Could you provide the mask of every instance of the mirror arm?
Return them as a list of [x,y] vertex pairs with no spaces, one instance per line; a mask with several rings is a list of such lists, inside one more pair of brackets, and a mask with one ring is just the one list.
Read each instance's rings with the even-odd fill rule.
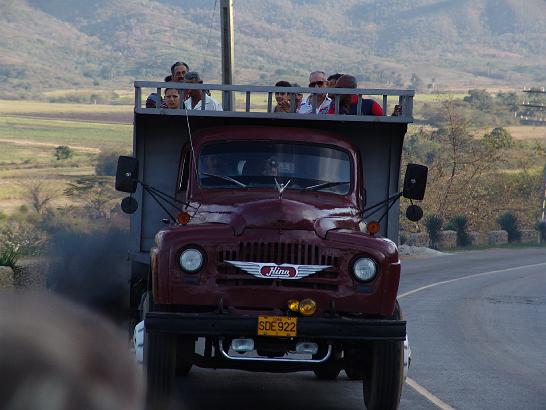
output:
[[402,192],[400,192],[382,201],[360,211],[359,214],[363,214],[371,210],[379,207],[386,203],[388,203],[392,201],[394,201],[393,203],[397,200],[402,196]]
[[167,194],[149,185],[142,182],[143,181],[138,181],[143,187],[145,189],[155,193],[158,197],[162,199],[170,205],[182,212],[184,209],[179,208],[178,204],[181,204],[188,208],[198,209],[194,206],[193,206],[186,202],[180,201],[174,197]]
[[401,191],[382,201],[360,211],[357,215],[362,215],[358,222],[359,223],[363,221],[373,214],[375,211],[368,214],[369,215],[364,215],[364,213],[368,212],[377,208],[385,204],[389,204],[389,205],[386,211],[380,218],[378,222],[380,222],[389,211],[391,207],[395,204],[398,199],[402,196],[403,192]]
[[169,211],[161,202],[153,191],[148,187],[145,187],[143,184],[143,186],[145,190],[165,212],[174,223],[177,223],[177,220],[175,218]]

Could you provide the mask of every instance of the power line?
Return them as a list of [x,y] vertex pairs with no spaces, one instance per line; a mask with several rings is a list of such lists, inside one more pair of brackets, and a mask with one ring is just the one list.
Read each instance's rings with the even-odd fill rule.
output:
[[203,54],[203,61],[201,73],[204,74],[206,69],[206,62],[207,54],[210,44],[212,29],[212,25],[213,25],[216,8],[218,0],[215,0],[214,3],[209,25],[209,29],[207,41],[205,50]]

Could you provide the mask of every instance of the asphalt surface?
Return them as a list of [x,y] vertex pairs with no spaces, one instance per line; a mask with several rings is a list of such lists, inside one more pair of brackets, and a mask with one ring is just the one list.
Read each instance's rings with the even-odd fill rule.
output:
[[[427,258],[403,260],[403,273],[399,291],[401,305],[408,324],[408,334],[413,358],[409,376],[417,385],[417,390],[406,383],[402,396],[400,409],[546,409],[546,250],[537,248],[515,250],[503,249],[469,252]],[[312,373],[268,374],[223,370],[218,371],[193,368],[189,376],[178,381],[178,402],[172,409],[237,409],[286,410],[308,408],[315,410],[338,409],[364,409],[361,382],[348,380],[343,372],[336,382],[318,381]]]

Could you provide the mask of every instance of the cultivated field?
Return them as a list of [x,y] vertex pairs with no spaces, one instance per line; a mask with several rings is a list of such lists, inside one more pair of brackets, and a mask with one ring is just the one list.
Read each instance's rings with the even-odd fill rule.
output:
[[[28,185],[39,180],[50,190],[62,193],[69,181],[80,176],[93,174],[97,155],[102,151],[131,152],[133,106],[124,105],[62,104],[40,102],[0,100],[0,181],[0,212],[11,213],[23,205],[28,204]],[[517,140],[544,140],[546,136],[546,127],[514,126],[507,129]],[[425,103],[434,104],[449,96],[444,94],[418,94],[415,98],[416,117]],[[69,146],[73,152],[73,157],[63,160],[57,160],[54,156],[55,148],[61,145]],[[265,110],[267,103],[267,94],[254,96],[252,103],[252,110]],[[244,94],[236,97],[238,109],[244,109]],[[67,204],[67,200],[63,195],[59,195],[56,201],[57,205]],[[394,106],[396,99],[389,99],[389,112]],[[461,99],[466,94],[452,94],[452,98]],[[220,100],[221,96],[214,92],[216,98]]]
[[[28,205],[28,197],[29,186],[40,181],[47,190],[58,193],[55,205],[67,204],[67,200],[62,194],[68,181],[80,176],[94,174],[94,166],[97,155],[102,151],[128,152],[131,148],[132,123],[132,106],[110,106],[75,104],[56,104],[20,101],[0,101],[0,189],[0,211],[11,213],[23,205]],[[69,146],[74,154],[70,159],[58,160],[54,157],[55,148],[61,145]]]

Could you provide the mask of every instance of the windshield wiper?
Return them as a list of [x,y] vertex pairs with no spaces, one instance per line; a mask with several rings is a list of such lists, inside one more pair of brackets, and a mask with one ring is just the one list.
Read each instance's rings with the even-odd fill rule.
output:
[[324,188],[328,188],[345,184],[350,184],[350,181],[341,181],[337,182],[326,182],[319,184],[310,186],[303,188],[303,191],[315,191]]
[[227,176],[212,174],[204,172],[201,172],[201,174],[206,176],[218,178],[223,180],[231,182],[243,188],[245,188],[248,186],[241,182],[231,177]]

